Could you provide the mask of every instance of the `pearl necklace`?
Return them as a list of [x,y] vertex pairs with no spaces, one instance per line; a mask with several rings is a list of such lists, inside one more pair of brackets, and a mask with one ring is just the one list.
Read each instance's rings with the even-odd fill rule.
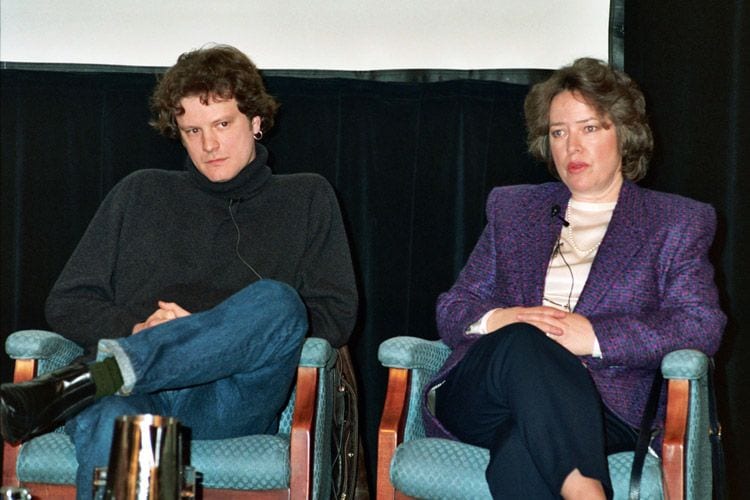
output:
[[598,241],[594,246],[586,250],[581,249],[576,245],[573,233],[573,227],[571,215],[571,208],[569,204],[566,211],[566,219],[569,223],[566,228],[567,233],[569,242],[575,251],[580,254],[584,257],[589,255],[596,251],[601,244],[603,238]]

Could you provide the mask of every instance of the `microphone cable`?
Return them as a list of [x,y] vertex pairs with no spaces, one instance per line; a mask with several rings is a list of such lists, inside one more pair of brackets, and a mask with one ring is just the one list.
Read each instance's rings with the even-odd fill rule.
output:
[[241,255],[239,250],[241,239],[241,234],[239,226],[234,216],[232,209],[232,204],[235,200],[230,198],[229,203],[228,209],[230,216],[232,222],[236,230],[237,236],[235,247],[235,252],[240,261],[248,268],[257,276],[259,280],[263,280],[263,277],[256,271],[254,267],[247,262]]

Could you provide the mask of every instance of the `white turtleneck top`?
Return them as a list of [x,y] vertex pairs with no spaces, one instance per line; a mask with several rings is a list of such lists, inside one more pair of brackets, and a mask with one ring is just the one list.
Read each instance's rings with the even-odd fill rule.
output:
[[563,226],[561,234],[550,261],[545,283],[543,304],[563,310],[570,311],[574,310],[587,279],[593,262],[612,216],[616,203],[594,203],[582,202],[570,199],[565,219],[570,223],[567,227]]

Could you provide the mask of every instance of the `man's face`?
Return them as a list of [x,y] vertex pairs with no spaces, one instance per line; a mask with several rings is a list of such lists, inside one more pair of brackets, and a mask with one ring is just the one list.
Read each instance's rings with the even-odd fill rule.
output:
[[218,99],[214,96],[210,96],[206,104],[202,103],[200,97],[196,95],[183,98],[180,103],[184,110],[183,114],[175,118],[180,131],[181,140],[194,164],[203,175],[213,182],[225,182],[231,180],[250,162],[255,158],[255,143],[254,134],[260,131],[261,121],[259,115],[250,119],[239,110],[235,99]]

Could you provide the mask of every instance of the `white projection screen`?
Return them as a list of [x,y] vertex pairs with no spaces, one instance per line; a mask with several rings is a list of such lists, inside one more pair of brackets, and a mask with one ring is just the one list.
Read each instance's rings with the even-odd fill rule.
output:
[[261,69],[327,70],[444,69],[476,70],[514,68],[556,68],[584,55],[608,59],[609,0],[203,0],[0,0],[0,62],[7,63],[41,63],[161,67],[172,65],[178,54],[213,42],[233,44],[247,53]]

